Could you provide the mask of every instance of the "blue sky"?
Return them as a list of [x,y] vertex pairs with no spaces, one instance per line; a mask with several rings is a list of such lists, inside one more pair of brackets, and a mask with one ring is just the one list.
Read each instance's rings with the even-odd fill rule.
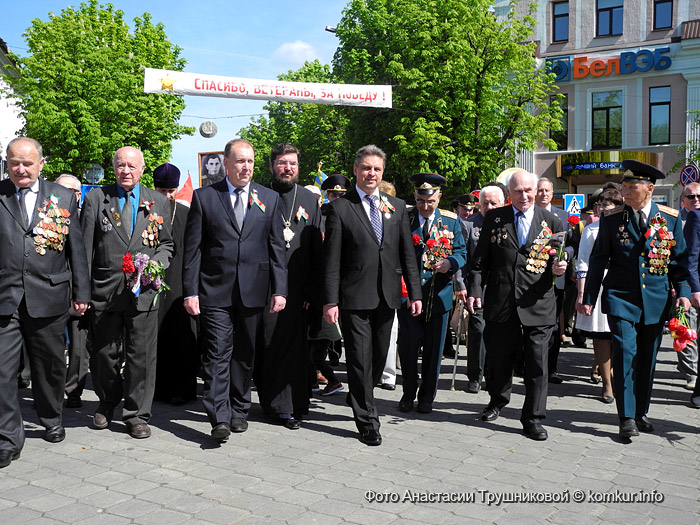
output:
[[[323,30],[327,25],[336,26],[349,0],[270,1],[210,0],[191,1],[171,0],[138,1],[128,0],[113,0],[111,4],[125,12],[127,21],[133,28],[133,18],[147,12],[151,14],[154,23],[162,22],[171,41],[183,48],[182,54],[187,61],[185,71],[247,78],[276,79],[278,74],[301,67],[306,59],[330,63],[337,44],[336,36]],[[187,96],[181,124],[197,127],[206,120],[212,120],[218,126],[218,135],[207,140],[198,133],[174,142],[171,161],[181,169],[183,184],[187,171],[191,172],[194,185],[198,185],[198,152],[222,150],[225,143],[232,138],[253,118],[262,114],[264,102]],[[0,19],[0,36],[14,52],[22,55],[27,52],[22,34],[36,17],[47,21],[49,11],[58,14],[69,5],[78,6],[79,2],[51,0],[31,0],[22,2],[5,2]]]

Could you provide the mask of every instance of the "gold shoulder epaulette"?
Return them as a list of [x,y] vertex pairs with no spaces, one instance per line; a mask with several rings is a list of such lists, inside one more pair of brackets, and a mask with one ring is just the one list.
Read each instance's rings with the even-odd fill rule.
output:
[[458,217],[456,213],[447,210],[441,209],[440,208],[440,212],[442,216],[448,217],[456,220]]
[[604,216],[608,216],[616,214],[622,212],[624,208],[624,205],[620,205],[608,210],[605,210],[603,213]]
[[668,214],[674,217],[678,217],[679,214],[679,210],[662,205],[657,205],[660,211],[664,213]]

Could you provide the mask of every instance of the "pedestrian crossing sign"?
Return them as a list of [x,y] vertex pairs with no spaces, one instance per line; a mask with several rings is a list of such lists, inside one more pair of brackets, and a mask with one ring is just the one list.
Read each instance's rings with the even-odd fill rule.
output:
[[565,211],[570,215],[575,215],[580,216],[582,210],[584,206],[584,194],[565,194],[564,199]]

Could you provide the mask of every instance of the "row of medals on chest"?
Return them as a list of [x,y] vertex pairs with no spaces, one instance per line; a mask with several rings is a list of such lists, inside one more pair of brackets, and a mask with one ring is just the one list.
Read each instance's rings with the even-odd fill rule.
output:
[[[548,251],[543,249],[548,240],[544,237],[538,236],[534,241],[527,260],[526,270],[532,273],[544,273],[549,259]],[[503,226],[494,228],[491,232],[491,242],[499,244],[507,239],[508,235],[506,227]],[[546,223],[543,223],[543,227],[546,227]]]
[[[162,228],[162,224],[157,223],[158,216],[154,214],[149,214],[149,220],[151,221],[141,235],[143,244],[147,246],[154,247],[159,244],[158,237],[158,233]],[[102,221],[102,231],[107,232],[112,230],[112,225],[108,217],[104,217]],[[117,227],[121,227],[121,215],[112,208],[110,211],[112,212],[112,217],[116,222]]]
[[70,218],[70,212],[66,209],[52,207],[46,211],[39,209],[40,222],[33,229],[35,249],[40,255],[44,255],[47,248],[53,249],[59,252],[63,250],[66,238],[69,232]]
[[[647,258],[650,264],[649,273],[662,274],[668,273],[668,264],[670,259],[671,249],[676,244],[676,240],[665,238],[660,240],[654,239],[651,242]],[[621,224],[618,228],[618,240],[622,245],[629,246],[631,242],[630,235],[624,224]]]

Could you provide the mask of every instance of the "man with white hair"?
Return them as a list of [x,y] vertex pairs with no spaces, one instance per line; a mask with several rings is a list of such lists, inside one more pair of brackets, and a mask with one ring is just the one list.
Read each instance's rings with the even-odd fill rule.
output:
[[[470,393],[478,393],[481,388],[481,381],[484,375],[484,370],[486,350],[483,339],[484,323],[483,310],[482,306],[474,307],[472,297],[471,306],[467,303],[467,308],[475,312],[469,316],[467,342],[467,374],[468,382],[466,391]],[[462,222],[463,233],[467,250],[467,261],[474,257],[483,225],[485,215],[489,210],[504,206],[505,197],[501,188],[495,185],[487,185],[479,191],[479,208],[477,213]],[[456,278],[458,296],[462,295],[467,302],[466,292],[466,281]]]
[[512,388],[513,366],[518,350],[524,347],[525,367],[525,398],[520,419],[526,436],[535,440],[547,440],[548,434],[539,421],[545,418],[547,390],[547,370],[548,344],[556,322],[556,307],[553,288],[553,275],[561,275],[566,271],[567,262],[549,254],[548,244],[553,235],[562,229],[561,221],[556,216],[534,204],[537,187],[537,176],[520,169],[512,174],[507,183],[512,205],[491,210],[486,213],[475,255],[469,266],[469,303],[471,315],[483,303],[485,324],[484,335],[488,359],[490,402],[482,413],[481,420],[492,421],[498,418],[501,410],[509,403]]

